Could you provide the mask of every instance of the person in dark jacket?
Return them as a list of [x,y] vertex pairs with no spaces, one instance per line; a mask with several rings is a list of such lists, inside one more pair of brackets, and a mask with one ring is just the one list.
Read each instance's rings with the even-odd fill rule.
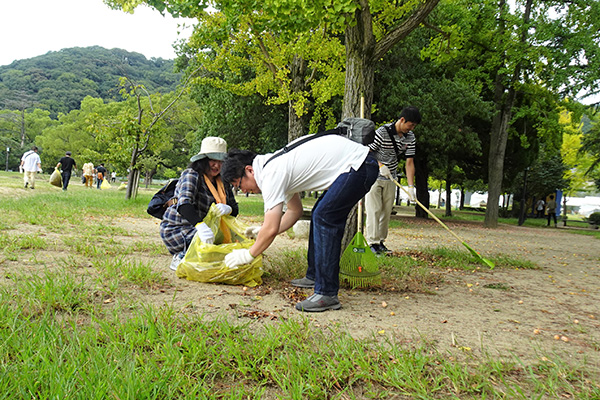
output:
[[106,169],[103,164],[104,163],[100,163],[98,167],[96,169],[96,175],[97,181],[96,180],[97,188],[97,189],[101,189],[101,184],[102,186],[103,181],[106,177],[107,170]]
[[57,168],[61,169],[61,173],[63,185],[62,191],[66,191],[70,180],[70,178],[73,172],[76,172],[76,164],[75,160],[71,156],[72,152],[67,151],[64,157],[60,159],[56,167]]

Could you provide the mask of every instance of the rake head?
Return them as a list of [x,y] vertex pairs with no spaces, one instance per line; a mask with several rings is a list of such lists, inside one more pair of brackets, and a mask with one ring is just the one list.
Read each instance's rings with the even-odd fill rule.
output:
[[381,273],[380,273],[377,259],[371,250],[361,232],[359,230],[343,253],[340,260],[340,271],[339,273],[340,281],[347,283],[352,287],[367,287],[381,284]]
[[495,266],[494,262],[483,257],[466,243],[462,241],[462,243],[476,259],[489,267],[491,268],[489,269],[494,269]]
[[356,271],[340,271],[339,278],[340,276],[340,281],[346,284],[352,288],[364,288],[382,284],[381,283],[381,275],[380,271],[370,272],[359,270]]

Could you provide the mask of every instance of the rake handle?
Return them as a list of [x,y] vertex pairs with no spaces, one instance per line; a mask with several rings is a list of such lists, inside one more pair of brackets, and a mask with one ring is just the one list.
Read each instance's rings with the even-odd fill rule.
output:
[[[358,205],[358,214],[357,227],[357,231],[362,233],[363,231],[363,205],[364,197],[359,200]],[[364,109],[365,105],[364,100],[364,95],[361,95],[360,104],[360,118],[364,118]]]
[[[464,243],[464,241],[456,234],[451,230],[436,216],[428,209],[421,203],[415,198],[414,201],[430,216],[437,222],[442,226],[458,240],[462,243]],[[410,197],[410,195],[406,189],[399,184],[396,180],[392,178],[391,180]]]

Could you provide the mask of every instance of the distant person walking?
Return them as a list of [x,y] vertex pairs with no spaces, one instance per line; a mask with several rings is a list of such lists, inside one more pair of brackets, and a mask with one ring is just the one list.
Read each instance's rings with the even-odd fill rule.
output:
[[63,185],[62,191],[66,191],[69,183],[72,172],[76,172],[76,164],[75,160],[71,156],[72,152],[67,151],[64,157],[62,157],[56,167],[61,169],[61,174]]
[[89,162],[88,162],[83,165],[82,169],[85,180],[85,187],[92,188],[93,184],[94,167],[93,163]]
[[106,175],[107,171],[103,164],[104,163],[100,163],[98,167],[96,168],[97,176],[97,189],[101,189],[101,186]]
[[116,173],[117,172],[113,171],[111,173],[111,182],[115,182],[116,180]]
[[547,204],[547,222],[548,220],[547,226],[551,226],[550,225],[551,218],[553,218],[554,223],[554,227],[557,227],[557,223],[556,212],[557,204],[554,198],[554,195],[550,195],[549,198],[550,199]]
[[20,166],[24,173],[24,186],[25,190],[28,186],[32,189],[36,188],[35,187],[35,178],[37,173],[41,171],[41,160],[36,146],[33,146],[30,151],[24,153],[22,157]]
[[544,217],[544,213],[545,205],[546,205],[544,200],[540,198],[536,204],[537,218],[542,218]]

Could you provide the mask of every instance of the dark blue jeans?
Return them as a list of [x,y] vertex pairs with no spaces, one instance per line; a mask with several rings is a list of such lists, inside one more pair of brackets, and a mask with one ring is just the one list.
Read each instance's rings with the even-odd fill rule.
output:
[[378,176],[378,163],[370,154],[358,170],[352,170],[339,176],[327,191],[320,196],[312,210],[308,251],[308,266],[306,277],[315,281],[314,292],[321,295],[334,296],[338,294],[339,288],[339,266],[341,251],[341,244],[348,215],[352,208],[368,192]]
[[63,190],[67,190],[68,185],[70,180],[71,175],[71,171],[65,171],[63,170],[61,174],[62,178],[63,186]]

